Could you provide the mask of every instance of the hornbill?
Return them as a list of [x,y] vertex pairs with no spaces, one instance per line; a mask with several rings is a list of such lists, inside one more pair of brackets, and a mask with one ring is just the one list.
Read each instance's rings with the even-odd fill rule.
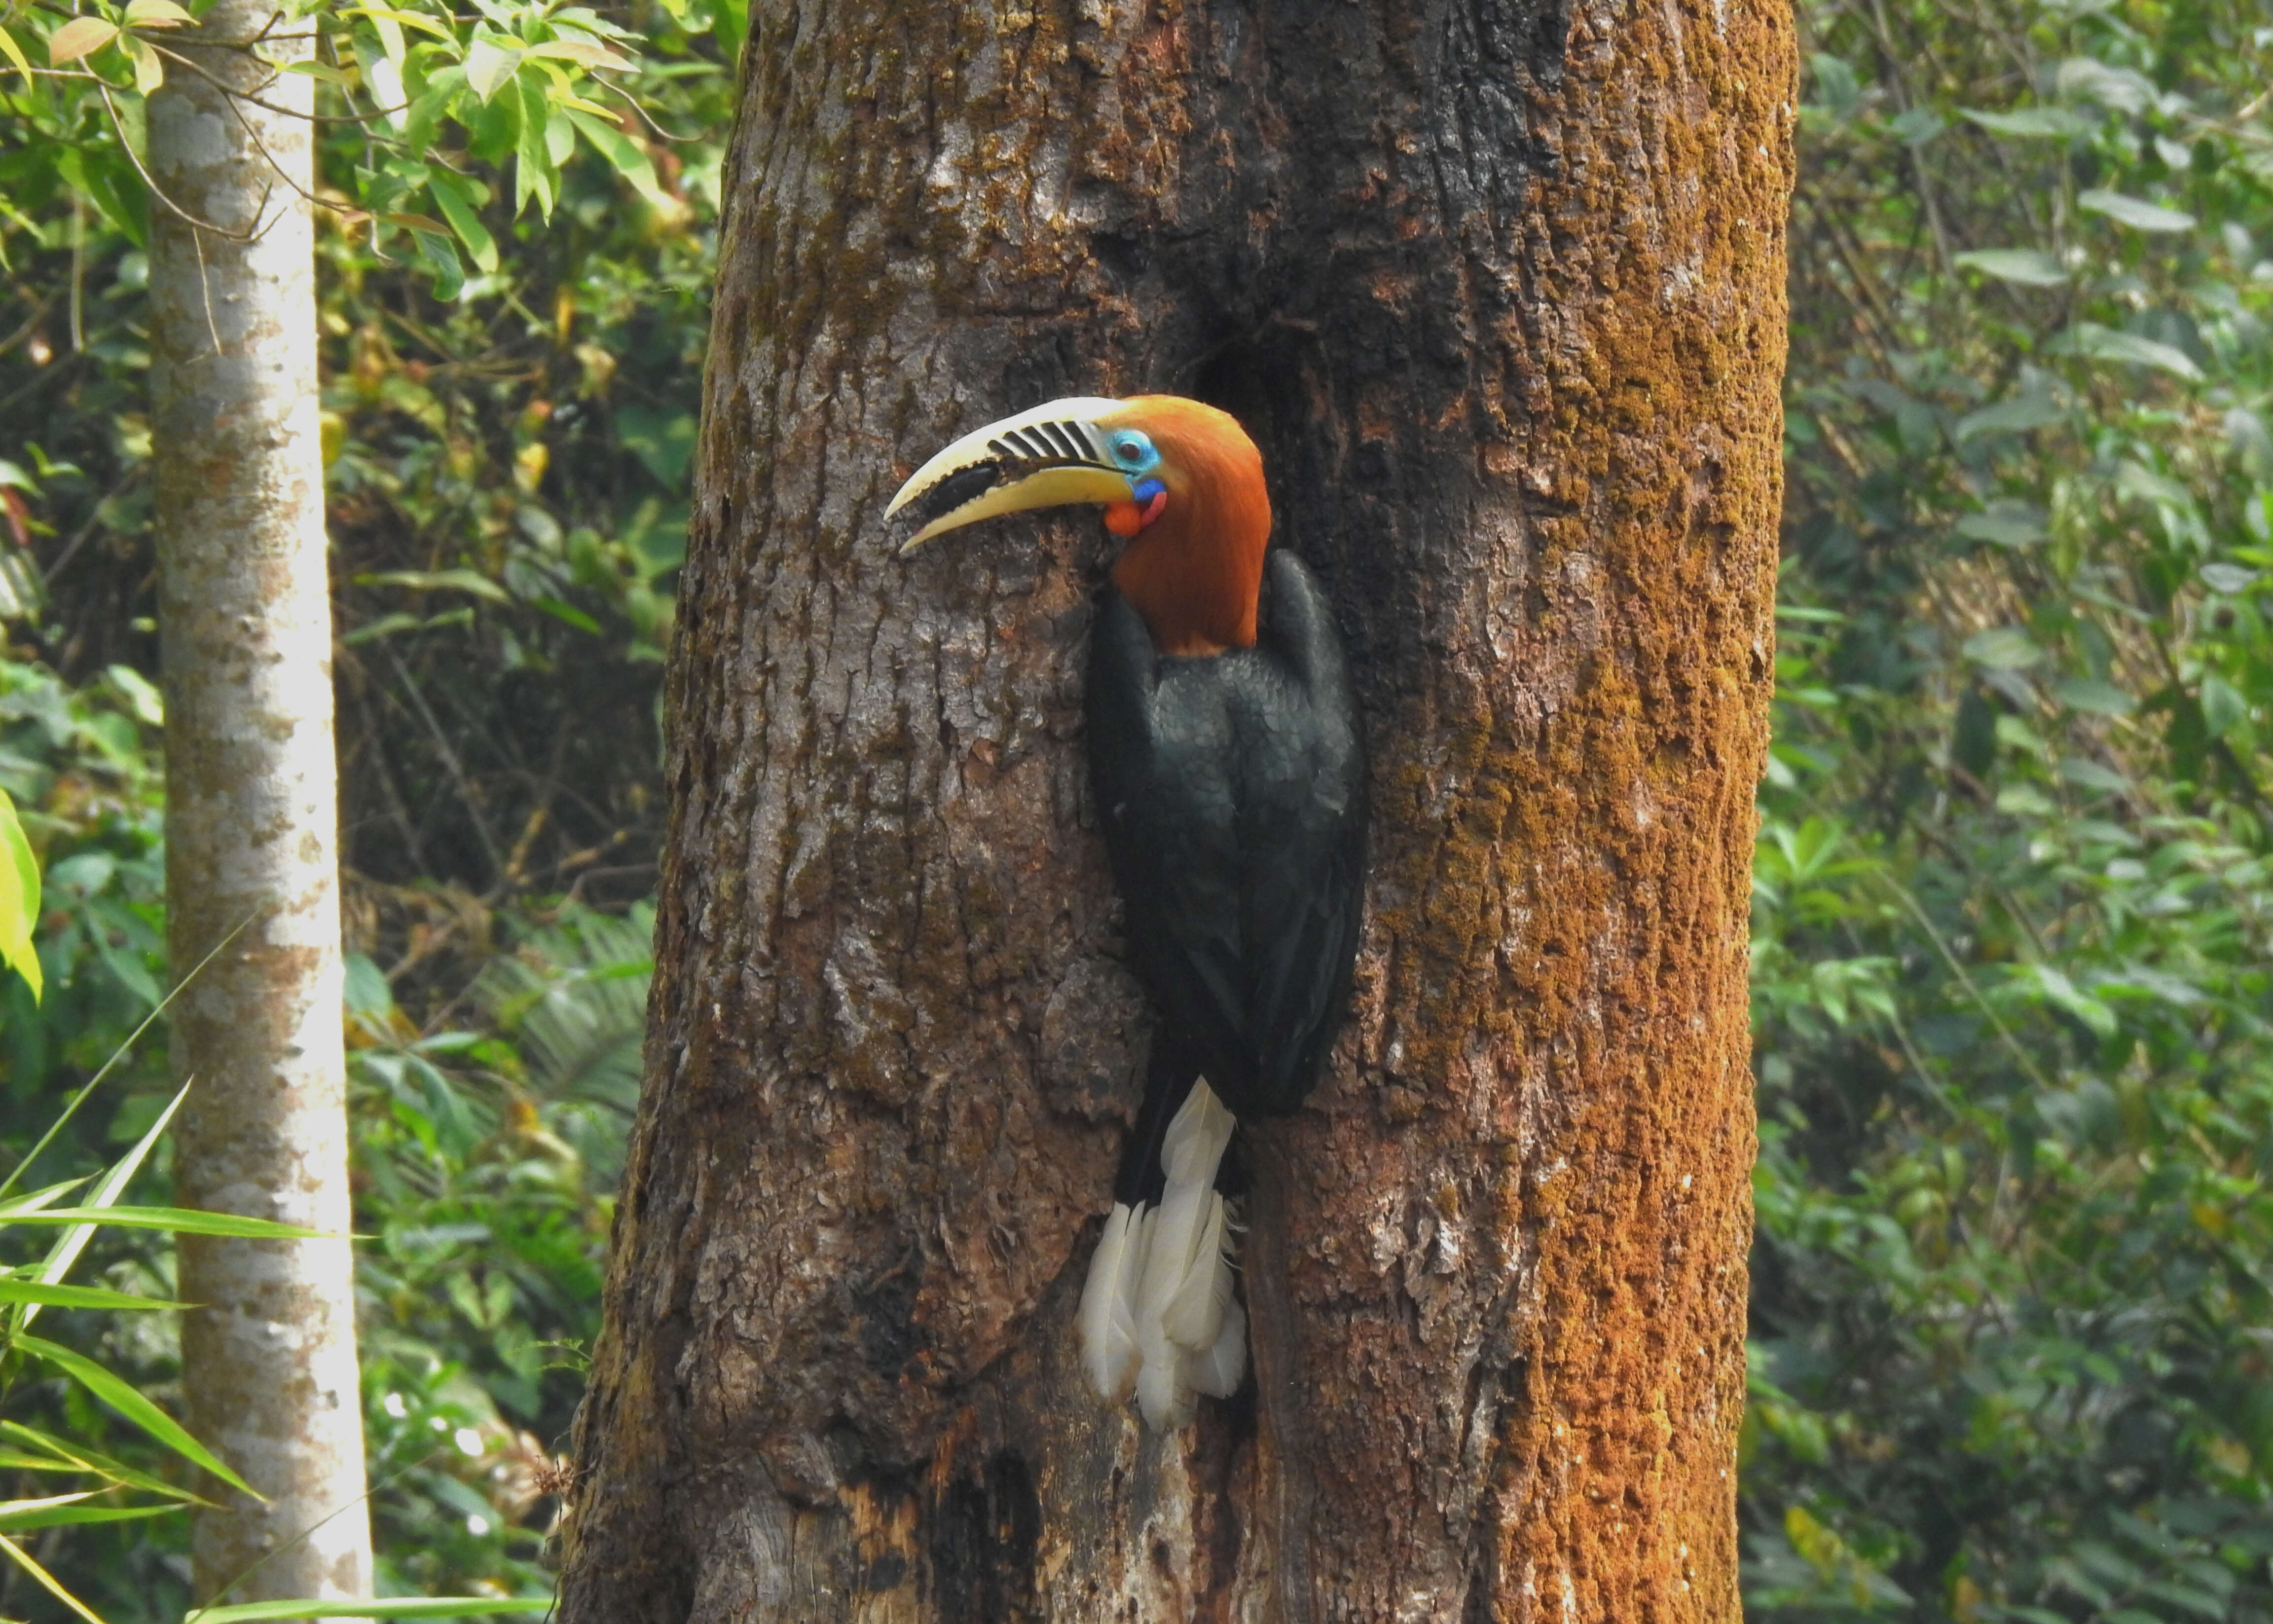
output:
[[1097,806],[1125,911],[1129,960],[1159,1010],[1144,1096],[1079,1308],[1084,1365],[1101,1396],[1123,1401],[1132,1384],[1149,1425],[1178,1428],[1192,1417],[1196,1391],[1228,1397],[1244,1375],[1246,1317],[1232,1289],[1232,1228],[1218,1175],[1236,1121],[1290,1114],[1316,1084],[1350,990],[1365,868],[1365,769],[1359,723],[1333,615],[1313,575],[1289,551],[1268,548],[1272,519],[1257,448],[1232,416],[1189,399],[1151,395],[1055,400],[967,434],[924,463],[893,498],[887,517],[912,507],[922,524],[902,551],[979,519],[1044,507],[1093,502],[1126,545],[1113,566],[1095,627],[1084,699],[1087,747]]

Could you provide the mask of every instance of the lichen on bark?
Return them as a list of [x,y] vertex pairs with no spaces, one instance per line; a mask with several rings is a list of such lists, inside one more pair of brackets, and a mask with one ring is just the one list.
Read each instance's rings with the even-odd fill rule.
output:
[[[1734,1498],[1752,1134],[1744,982],[1749,854],[1770,673],[1792,58],[1789,14],[1771,0],[1262,7],[1186,1],[944,8],[877,1],[758,6],[731,154],[697,503],[671,676],[672,811],[648,1065],[566,1545],[565,1620],[1162,1619],[1735,1620]],[[900,477],[955,432],[1052,395],[1149,389],[1195,394],[1240,414],[1264,450],[1279,528],[1337,602],[1375,746],[1376,858],[1354,1009],[1327,1082],[1300,1116],[1245,1134],[1254,1382],[1180,1437],[1153,1438],[1083,1390],[1070,1321],[1145,1041],[1083,778],[1077,683],[1107,538],[1073,517],[1009,523],[898,562],[881,514]]]

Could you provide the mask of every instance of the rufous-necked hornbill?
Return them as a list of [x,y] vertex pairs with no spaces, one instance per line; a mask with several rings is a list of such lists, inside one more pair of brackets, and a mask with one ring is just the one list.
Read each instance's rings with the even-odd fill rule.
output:
[[1329,605],[1310,571],[1285,548],[1267,549],[1272,519],[1257,448],[1232,416],[1185,398],[1056,400],[975,431],[929,459],[900,489],[887,514],[913,508],[922,524],[903,551],[983,518],[1055,505],[1099,503],[1107,529],[1125,539],[1095,625],[1085,697],[1087,744],[1097,805],[1125,910],[1129,961],[1159,1011],[1145,1093],[1079,1309],[1085,1366],[1101,1395],[1124,1400],[1132,1383],[1149,1424],[1174,1428],[1191,1418],[1196,1391],[1227,1397],[1244,1374],[1246,1316],[1232,1290],[1232,1229],[1218,1175],[1235,1122],[1291,1113],[1316,1084],[1349,992],[1361,918],[1366,823],[1363,747],[1340,642]]

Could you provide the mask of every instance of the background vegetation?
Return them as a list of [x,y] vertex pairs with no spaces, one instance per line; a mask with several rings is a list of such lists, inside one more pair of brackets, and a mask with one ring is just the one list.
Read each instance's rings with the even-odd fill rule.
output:
[[[1762,797],[1754,977],[1763,1147],[1744,1504],[1748,1604],[1759,1620],[2255,1621],[2273,1618],[2273,26],[2251,0],[1802,0],[1808,64],[1794,235],[1787,551],[1775,761]],[[385,1588],[538,1593],[553,1461],[579,1389],[637,1053],[659,808],[657,673],[680,543],[737,16],[685,0],[611,15],[647,41],[649,126],[621,127],[656,178],[589,141],[561,165],[549,225],[514,197],[509,143],[468,126],[441,143],[497,267],[414,271],[336,221],[322,238],[361,1229],[366,1402]],[[13,1162],[161,996],[155,649],[144,472],[141,209],[108,126],[62,127],[11,79],[0,143],[0,766],[45,870],[41,1004],[14,980],[0,994],[0,1161]],[[27,1530],[21,1538],[118,1623],[176,1618],[185,1592],[177,1517]],[[32,1185],[116,1162],[164,1108],[160,1049],[147,1038],[32,1174]],[[56,1426],[175,1483],[162,1449],[19,1350],[0,1365],[0,1420]],[[166,1315],[55,1311],[41,1334],[97,1356],[163,1404],[175,1368]],[[162,1235],[101,1233],[79,1276],[147,1297],[169,1295]],[[0,1614],[63,1616],[11,1569]],[[330,126],[327,174],[353,173],[360,136]]]

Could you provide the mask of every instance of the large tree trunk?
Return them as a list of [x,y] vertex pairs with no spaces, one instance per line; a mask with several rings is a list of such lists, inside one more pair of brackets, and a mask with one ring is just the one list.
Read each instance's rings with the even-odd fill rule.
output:
[[[1781,0],[1552,4],[806,4],[754,6],[710,358],[702,472],[671,672],[673,807],[646,1086],[581,1440],[562,1610],[568,1624],[883,1620],[1736,1620],[1735,1484],[1752,1140],[1744,981],[1749,856],[1771,664],[1793,38]],[[897,561],[881,514],[901,474],[953,434],[1053,395],[1192,393],[1238,412],[1264,449],[1279,526],[1338,601],[1373,738],[1376,857],[1355,1011],[1326,1084],[1299,1117],[1244,1133],[1254,1384],[1166,1439],[1084,1389],[1071,1320],[1146,1041],[1084,783],[1076,706],[1092,593],[1110,551],[1092,518],[1009,523]]]
[[182,1238],[179,1287],[185,1300],[183,1383],[191,1425],[266,1498],[260,1502],[208,1484],[220,1506],[196,1515],[193,1585],[199,1600],[263,1563],[229,1599],[368,1597],[371,1574],[350,1249],[326,550],[318,408],[310,154],[311,79],[269,75],[240,48],[275,20],[271,0],[221,0],[179,43],[215,79],[291,112],[266,110],[179,68],[149,105],[150,167],[171,203],[215,229],[199,229],[154,200],[152,269],[154,437],[166,716],[169,956],[181,974],[240,930],[188,988],[173,1012],[173,1064],[194,1084],[176,1126],[176,1186],[183,1204],[317,1227],[338,1237],[313,1242]]

